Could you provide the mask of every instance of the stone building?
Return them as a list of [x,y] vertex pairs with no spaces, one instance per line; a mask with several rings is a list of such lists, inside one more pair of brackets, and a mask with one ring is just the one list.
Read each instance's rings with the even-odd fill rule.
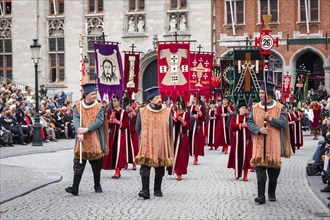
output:
[[216,51],[217,57],[224,57],[230,49],[229,47],[239,47],[244,48],[251,43],[252,47],[254,46],[254,39],[259,36],[259,32],[261,25],[261,15],[266,14],[272,14],[272,19],[269,25],[273,37],[279,39],[279,46],[272,49],[271,64],[276,76],[276,82],[281,86],[281,78],[282,74],[294,75],[296,69],[300,69],[303,64],[310,72],[309,83],[309,88],[317,89],[320,84],[324,84],[329,94],[330,90],[330,50],[329,46],[330,24],[330,0],[214,0],[215,14],[215,24],[213,27],[213,32],[217,40],[214,44]]
[[87,70],[90,74],[91,80],[95,77],[95,64],[91,40],[101,40],[103,32],[107,41],[120,42],[120,50],[131,50],[130,45],[135,44],[135,50],[143,52],[140,67],[140,81],[139,86],[141,90],[157,82],[155,75],[157,71],[157,41],[165,41],[174,40],[173,33],[177,32],[180,35],[177,40],[188,40],[197,41],[191,43],[191,50],[195,50],[200,43],[205,51],[212,51],[212,1],[186,0],[0,0],[0,56],[1,60],[0,75],[28,85],[33,86],[35,73],[30,50],[32,39],[37,39],[41,46],[41,51],[38,72],[39,84],[45,84],[49,90],[73,92],[73,100],[77,100],[79,96],[79,76],[80,72],[79,47],[79,37],[82,33],[85,37],[84,53],[88,59]]

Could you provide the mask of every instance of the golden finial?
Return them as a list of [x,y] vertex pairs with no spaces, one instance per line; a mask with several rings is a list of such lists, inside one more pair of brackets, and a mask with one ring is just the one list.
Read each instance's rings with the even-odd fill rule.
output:
[[266,30],[270,30],[269,25],[268,27],[270,20],[271,22],[272,15],[262,15],[262,16],[264,23],[264,28],[262,29]]

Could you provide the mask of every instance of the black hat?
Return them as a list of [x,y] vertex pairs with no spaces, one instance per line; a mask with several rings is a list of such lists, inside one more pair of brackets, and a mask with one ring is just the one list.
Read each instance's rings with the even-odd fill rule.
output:
[[147,94],[147,99],[150,100],[154,98],[155,96],[159,96],[160,95],[159,88],[158,86],[152,86],[152,87],[145,89],[144,92],[147,92],[148,96]]
[[96,92],[96,84],[94,83],[84,83],[86,84],[82,85],[84,95],[85,94],[87,94],[92,92]]
[[210,104],[215,104],[215,101],[214,100],[210,100],[209,103]]
[[267,81],[265,86],[265,82],[261,80],[258,81],[260,86],[260,90],[265,90],[274,92],[275,84],[273,82]]
[[125,106],[130,105],[130,101],[129,101],[128,97],[124,97],[123,102],[123,107],[127,107]]
[[245,101],[243,100],[239,100],[236,106],[237,109],[239,109],[244,106],[245,107],[247,107],[247,105]]

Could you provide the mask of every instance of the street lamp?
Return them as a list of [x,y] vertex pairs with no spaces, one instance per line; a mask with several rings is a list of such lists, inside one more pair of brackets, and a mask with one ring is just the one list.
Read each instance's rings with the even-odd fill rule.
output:
[[38,63],[40,58],[39,55],[40,50],[41,46],[38,42],[38,39],[33,39],[33,44],[31,45],[30,46],[32,54],[31,60],[32,59],[33,60],[35,69],[35,90],[36,108],[35,121],[34,126],[33,139],[32,146],[43,146],[43,144],[41,134],[40,114],[39,113],[39,104],[38,85]]

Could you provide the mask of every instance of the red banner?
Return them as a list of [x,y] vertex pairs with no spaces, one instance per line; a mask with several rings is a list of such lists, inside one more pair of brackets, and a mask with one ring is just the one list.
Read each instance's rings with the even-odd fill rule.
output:
[[201,52],[191,52],[190,57],[190,90],[195,92],[196,90],[199,95],[204,95],[207,101],[210,97],[211,85],[211,81],[213,65],[213,61],[214,55],[213,53]]
[[139,75],[140,55],[141,54],[137,53],[125,52],[124,61],[124,86],[125,90],[127,90],[129,94],[129,98],[131,98],[131,96],[132,92],[137,93],[138,91]]
[[189,62],[190,48],[190,42],[159,42],[158,47],[158,84],[160,87],[160,91],[163,97],[167,96],[171,96],[175,101],[177,96],[184,96],[186,101],[189,96],[189,72],[190,66]]
[[291,88],[290,85],[291,87],[292,76],[282,76],[282,102],[286,102],[287,98],[289,98],[289,97],[291,93],[290,88]]

